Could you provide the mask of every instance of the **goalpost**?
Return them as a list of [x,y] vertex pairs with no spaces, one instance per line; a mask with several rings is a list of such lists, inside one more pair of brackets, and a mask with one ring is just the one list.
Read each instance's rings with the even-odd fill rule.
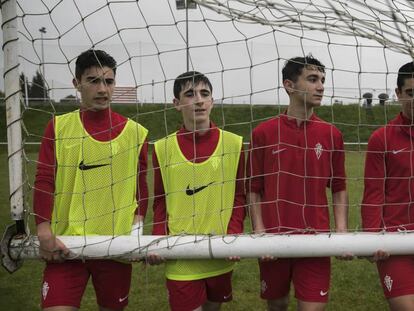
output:
[[[194,0],[190,8],[178,11],[173,0],[160,1],[155,5],[153,1],[49,1],[1,0],[4,61],[4,81],[8,150],[11,218],[17,225],[8,227],[1,242],[3,263],[10,272],[16,270],[24,259],[39,258],[38,240],[30,231],[34,226],[31,198],[38,150],[30,143],[40,143],[47,120],[70,110],[65,100],[78,97],[71,84],[74,73],[74,61],[79,53],[90,48],[107,50],[118,61],[117,86],[134,86],[139,97],[128,104],[111,107],[126,112],[127,116],[149,127],[151,143],[175,131],[177,126],[171,101],[173,80],[188,67],[206,74],[213,82],[217,126],[244,136],[245,142],[249,141],[251,130],[260,122],[285,110],[287,102],[281,79],[281,68],[289,57],[312,54],[326,65],[326,81],[324,102],[325,119],[342,129],[348,148],[345,156],[358,163],[347,179],[350,190],[359,193],[349,206],[353,211],[350,233],[291,234],[304,231],[293,227],[289,233],[255,235],[249,227],[243,235],[233,236],[202,235],[150,236],[152,224],[147,216],[143,234],[136,236],[59,236],[72,252],[71,258],[78,259],[108,258],[139,259],[154,251],[167,258],[225,258],[230,256],[253,257],[268,255],[279,257],[304,257],[337,256],[347,253],[367,257],[379,248],[394,254],[414,254],[414,234],[408,230],[392,233],[363,233],[359,228],[359,207],[363,175],[363,155],[369,134],[394,116],[397,109],[392,106],[397,67],[414,58],[413,39],[414,4],[410,0],[354,1],[310,0],[306,1]],[[32,90],[40,86],[45,100],[26,104],[22,96],[20,75],[35,76],[38,71],[41,78],[39,86],[33,79]],[[361,106],[368,97],[377,105],[384,98],[389,98],[388,105],[371,108]],[[346,107],[354,107],[356,123],[341,115]],[[235,108],[244,112],[235,117]]]

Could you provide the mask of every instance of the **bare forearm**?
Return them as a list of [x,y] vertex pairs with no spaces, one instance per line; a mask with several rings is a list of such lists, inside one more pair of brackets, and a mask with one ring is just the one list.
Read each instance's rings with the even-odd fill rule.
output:
[[37,225],[37,234],[39,239],[41,240],[45,238],[49,238],[54,235],[53,234],[52,232],[50,223],[47,221],[45,221],[38,224]]
[[332,199],[334,214],[336,231],[339,232],[346,232],[348,228],[348,195],[346,190],[344,190],[332,194]]
[[34,184],[33,207],[36,223],[39,224],[46,221],[50,221],[54,202],[55,182],[56,159],[55,155],[53,122],[50,121],[46,128],[39,152],[38,159],[36,176]]
[[265,228],[263,222],[261,210],[261,195],[257,193],[251,192],[247,194],[247,199],[250,211],[251,219],[252,220],[253,228],[256,233],[261,233],[265,232]]

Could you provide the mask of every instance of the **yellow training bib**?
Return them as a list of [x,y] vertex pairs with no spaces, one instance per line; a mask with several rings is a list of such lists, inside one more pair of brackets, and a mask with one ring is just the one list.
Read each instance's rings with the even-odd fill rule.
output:
[[96,140],[86,132],[81,121],[79,110],[55,118],[55,144],[57,164],[55,198],[51,224],[53,232],[57,235],[124,235],[130,232],[135,211],[137,207],[136,197],[137,181],[137,170],[140,150],[145,140],[148,131],[139,124],[129,119],[123,130],[115,139],[105,142]]
[[[155,143],[155,148],[160,167],[166,198],[169,231],[170,235],[191,234],[208,234],[219,235],[226,234],[233,208],[235,193],[237,171],[242,147],[242,138],[229,132],[220,130],[219,138],[216,149],[208,159],[200,163],[194,163],[186,159],[179,147],[176,132]],[[233,264],[224,260],[175,260],[166,262],[166,277],[173,280],[194,280],[219,275],[233,270]]]

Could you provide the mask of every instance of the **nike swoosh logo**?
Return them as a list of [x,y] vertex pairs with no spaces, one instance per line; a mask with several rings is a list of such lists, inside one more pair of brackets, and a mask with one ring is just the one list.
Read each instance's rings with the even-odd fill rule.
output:
[[282,149],[272,150],[272,154],[274,155],[283,151],[287,149],[285,148]]
[[210,182],[209,184],[196,188],[190,189],[189,185],[187,186],[186,191],[186,195],[190,196],[195,194],[201,191],[206,188],[214,182]]
[[121,302],[125,301],[128,297],[128,295],[122,298],[119,298],[119,302]]
[[63,146],[67,149],[72,149],[72,148],[80,146],[80,144],[78,143],[74,143],[76,144],[65,145]]
[[393,150],[392,152],[394,155],[399,153],[407,149],[408,148],[402,148],[404,149],[397,150]]
[[328,293],[328,291],[325,292],[321,290],[320,293],[321,296],[326,296]]
[[109,163],[103,164],[92,165],[88,165],[84,164],[83,159],[79,164],[79,166],[78,166],[80,170],[84,171],[100,167],[107,166],[109,165]]
[[224,300],[228,300],[230,297],[231,299],[232,293],[228,294],[230,295],[224,296],[223,297]]

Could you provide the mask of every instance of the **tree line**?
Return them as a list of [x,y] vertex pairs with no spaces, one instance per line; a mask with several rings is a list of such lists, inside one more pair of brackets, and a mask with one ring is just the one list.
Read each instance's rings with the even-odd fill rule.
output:
[[32,78],[31,84],[23,72],[21,73],[19,78],[20,84],[20,88],[24,98],[26,98],[26,87],[27,89],[27,96],[32,100],[45,100],[49,99],[49,93],[46,84],[42,75],[40,71],[36,71],[35,75]]

